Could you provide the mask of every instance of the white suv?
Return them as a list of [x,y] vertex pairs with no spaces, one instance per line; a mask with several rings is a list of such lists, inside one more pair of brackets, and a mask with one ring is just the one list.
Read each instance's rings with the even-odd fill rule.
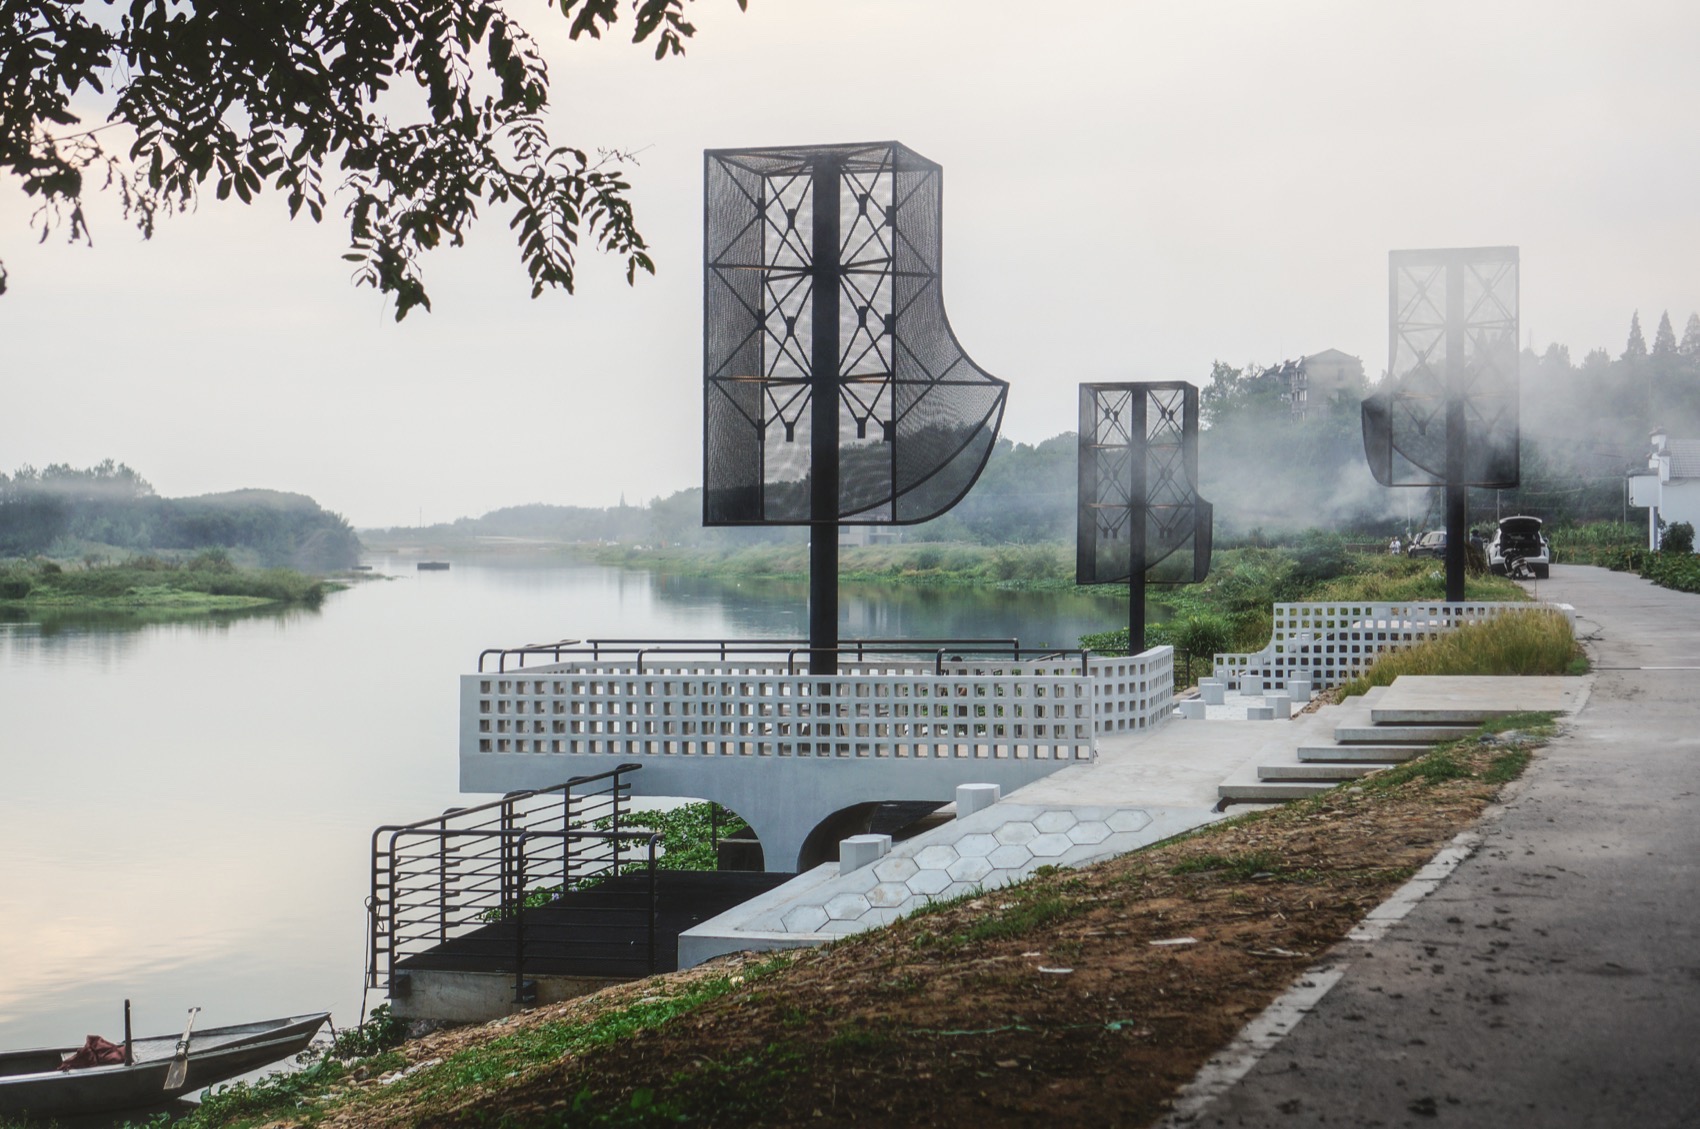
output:
[[1530,516],[1513,516],[1501,519],[1487,550],[1490,569],[1498,575],[1531,575],[1538,580],[1548,578],[1550,557],[1548,542],[1542,532],[1542,519]]

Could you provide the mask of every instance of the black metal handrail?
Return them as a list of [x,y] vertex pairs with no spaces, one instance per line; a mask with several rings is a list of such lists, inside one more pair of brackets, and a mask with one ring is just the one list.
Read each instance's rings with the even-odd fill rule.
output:
[[518,657],[517,670],[523,670],[527,655],[549,655],[556,664],[577,657],[588,657],[592,662],[616,658],[631,658],[641,674],[646,659],[708,656],[722,661],[763,656],[782,657],[789,673],[796,673],[800,660],[827,650],[841,658],[863,661],[884,656],[924,656],[934,662],[935,672],[942,674],[947,663],[963,661],[966,654],[977,658],[1007,658],[1014,662],[1077,658],[1084,664],[1091,651],[1077,648],[1023,647],[1017,638],[1005,639],[883,639],[847,641],[834,648],[811,648],[806,640],[785,639],[750,641],[701,640],[586,640],[581,642],[486,649],[479,654],[478,673],[486,673],[486,663],[493,655],[498,659],[497,673],[508,673],[507,663],[510,656]]
[[649,833],[621,830],[631,790],[627,777],[642,767],[638,764],[624,764],[606,772],[574,778],[548,788],[511,792],[496,800],[466,808],[452,808],[433,818],[376,828],[372,836],[367,970],[370,987],[390,987],[397,961],[483,927],[507,912],[516,886],[546,869],[564,891],[582,886],[589,879],[618,872],[626,842],[648,839]]

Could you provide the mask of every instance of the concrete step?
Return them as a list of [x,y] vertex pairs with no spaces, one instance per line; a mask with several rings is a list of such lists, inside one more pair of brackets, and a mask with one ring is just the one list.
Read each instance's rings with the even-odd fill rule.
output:
[[1382,742],[1397,743],[1450,741],[1469,736],[1475,732],[1475,727],[1468,725],[1383,725],[1341,724],[1335,728],[1334,735],[1336,742]]
[[1282,802],[1319,794],[1327,791],[1336,785],[1328,782],[1250,782],[1244,783],[1224,783],[1218,787],[1219,798],[1228,800],[1260,802]]
[[1380,744],[1376,745],[1328,745],[1300,746],[1296,751],[1298,760],[1308,762],[1369,763],[1390,763],[1407,761],[1431,750],[1431,745],[1399,745]]
[[1393,766],[1388,763],[1354,763],[1350,764],[1330,763],[1285,763],[1259,766],[1257,774],[1261,781],[1326,781],[1339,782],[1363,777],[1375,772]]

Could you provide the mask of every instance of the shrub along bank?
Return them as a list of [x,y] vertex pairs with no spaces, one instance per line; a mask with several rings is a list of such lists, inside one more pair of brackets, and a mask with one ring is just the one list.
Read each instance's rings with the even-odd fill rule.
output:
[[1615,523],[1600,524],[1555,532],[1552,541],[1556,558],[1567,563],[1591,564],[1619,571],[1633,572],[1657,584],[1677,591],[1700,593],[1700,558],[1694,554],[1694,529],[1687,523],[1674,523],[1666,529],[1661,550],[1652,552],[1645,547],[1646,530],[1638,526]]

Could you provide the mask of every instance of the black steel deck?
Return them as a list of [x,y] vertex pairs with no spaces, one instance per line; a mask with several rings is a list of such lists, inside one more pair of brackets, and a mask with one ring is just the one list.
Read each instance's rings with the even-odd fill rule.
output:
[[[650,949],[650,880],[648,874],[630,874],[611,878],[589,890],[572,892],[548,904],[527,909],[524,914],[524,976],[638,977],[677,969],[677,940],[680,933],[793,878],[794,874],[740,871],[657,871],[655,885],[656,912],[653,968]],[[396,971],[513,972],[516,959],[515,922],[497,921],[420,953],[397,960]]]

